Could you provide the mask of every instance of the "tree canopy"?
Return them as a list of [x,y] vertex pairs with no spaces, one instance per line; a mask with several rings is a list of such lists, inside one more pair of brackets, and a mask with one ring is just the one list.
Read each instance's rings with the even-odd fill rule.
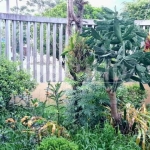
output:
[[[67,17],[67,3],[63,2],[57,5],[53,8],[45,10],[42,14],[42,16],[52,17],[65,18]],[[96,8],[91,6],[91,4],[86,4],[84,9],[84,13],[83,18],[86,19],[97,19],[99,14],[102,10],[101,8]]]
[[30,15],[34,13],[41,13],[47,9],[49,8],[53,8],[54,7],[62,2],[66,1],[64,0],[55,0],[51,1],[47,0],[26,0],[26,5],[20,6],[18,6],[18,1],[23,1],[21,0],[16,0],[16,6],[12,7],[11,10],[13,12],[18,13],[16,14]]
[[128,12],[130,17],[131,17],[137,20],[143,20],[150,19],[150,1],[148,0],[136,0],[132,2],[128,2],[124,3],[124,12]]

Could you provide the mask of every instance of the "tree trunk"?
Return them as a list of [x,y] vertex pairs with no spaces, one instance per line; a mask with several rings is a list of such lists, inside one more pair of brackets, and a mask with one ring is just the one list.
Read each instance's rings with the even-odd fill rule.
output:
[[[73,0],[68,0],[67,3],[67,27],[68,37],[69,39],[72,34],[72,23],[75,22],[76,28],[76,32],[77,32],[81,33],[82,31],[82,24],[83,20],[82,20],[84,8],[84,5],[88,3],[83,1],[85,0],[74,0],[74,3],[77,8],[77,13],[75,16],[73,4]],[[79,83],[75,85],[74,84],[73,89],[76,93],[77,91],[77,87],[83,86],[82,85],[82,81],[80,82],[77,77],[76,74],[77,73],[81,71],[80,65],[77,65],[77,70],[75,72],[70,69],[69,70],[69,71],[72,76],[74,80],[75,81]],[[80,100],[76,99],[74,102],[74,106],[75,110],[74,108],[75,116],[75,123],[78,124],[78,122],[80,115],[81,110],[82,112],[82,107],[79,107],[78,101]]]
[[68,0],[67,3],[67,20],[68,18],[67,23],[67,27],[68,37],[70,37],[72,32],[71,31],[72,15],[72,13],[73,9],[72,11],[73,7],[73,0]]
[[71,31],[71,25],[74,20],[76,27],[76,31],[80,33],[82,32],[83,16],[84,9],[84,5],[88,3],[87,1],[81,0],[74,0],[74,3],[77,8],[77,13],[75,16],[73,4],[73,0],[68,0],[67,5],[67,15],[68,21],[67,25],[68,31],[68,37],[70,37],[72,32]]
[[116,92],[112,92],[111,90],[106,90],[110,99],[111,115],[112,117],[115,122],[118,122],[119,121],[119,117],[117,109],[117,105]]

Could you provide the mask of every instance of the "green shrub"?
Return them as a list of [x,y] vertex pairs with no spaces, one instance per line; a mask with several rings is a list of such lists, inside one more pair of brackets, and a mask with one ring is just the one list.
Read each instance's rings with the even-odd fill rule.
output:
[[48,138],[43,139],[41,143],[40,142],[40,146],[37,147],[37,150],[78,150],[78,145],[74,144],[76,143],[71,142],[64,138],[50,137],[46,137]]
[[[105,109],[104,105],[107,106],[109,105],[109,100],[106,94],[105,88],[104,87],[101,83],[97,82],[96,83],[92,82],[89,82],[85,83],[80,87],[77,88],[77,90],[74,90],[68,91],[67,95],[67,99],[66,116],[65,125],[69,126],[70,124],[70,129],[72,129],[72,125],[75,125],[75,121],[79,126],[83,126],[87,124],[87,122],[89,126],[94,127],[96,124],[104,122],[104,114],[106,109]],[[76,107],[80,108],[80,112],[76,112],[75,110],[74,103],[77,99],[78,100],[78,104]],[[75,117],[76,113],[78,113],[78,120],[75,120],[74,115]]]
[[29,91],[35,88],[35,82],[30,80],[31,76],[28,73],[23,70],[19,70],[18,67],[20,67],[16,64],[18,63],[12,62],[2,57],[0,57],[0,95],[1,99],[0,104],[7,108],[9,107],[9,103],[13,95],[19,95],[23,93],[26,89]]
[[117,97],[119,101],[119,103],[124,103],[124,104],[128,103],[132,103],[132,105],[133,105],[137,108],[141,107],[141,105],[144,101],[144,100],[147,96],[147,95],[146,91],[141,90],[139,85],[135,84],[128,86],[123,86],[119,87],[117,93]]
[[6,128],[0,129],[0,150],[24,150],[22,149],[30,150],[34,150],[35,148],[35,141],[33,137],[33,135],[29,135],[28,133],[23,133],[22,130],[24,129],[19,126],[20,127],[16,129],[18,130],[14,130],[10,128]]
[[119,133],[116,133],[114,128],[110,125],[107,122],[102,130],[101,128],[100,130],[99,126],[95,127],[95,129],[93,130],[89,130],[89,129],[84,127],[80,129],[76,135],[75,134],[74,141],[79,145],[79,149],[84,150],[140,150],[140,148],[135,142],[135,138],[130,136],[131,135],[126,135],[126,136]]

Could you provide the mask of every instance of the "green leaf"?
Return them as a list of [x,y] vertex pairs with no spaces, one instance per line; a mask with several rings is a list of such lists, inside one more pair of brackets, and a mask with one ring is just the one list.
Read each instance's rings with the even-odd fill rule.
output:
[[101,47],[95,46],[92,48],[96,51],[101,51],[102,50]]
[[110,48],[115,51],[119,51],[120,47],[118,46]]
[[125,57],[125,60],[129,60],[134,59],[137,61],[143,58],[144,54],[143,52],[136,52],[130,55]]
[[97,34],[99,33],[94,30],[96,29],[91,28],[92,33],[91,33],[92,35],[95,39],[100,40],[101,39],[99,34]]
[[135,66],[138,62],[137,63],[136,59],[133,58],[127,59],[125,57],[123,61],[125,65],[128,69],[130,68],[134,68]]
[[130,25],[130,26],[126,31],[123,36],[123,38],[127,36],[131,33],[134,28],[134,25]]
[[111,20],[115,18],[114,15],[106,14],[105,14],[102,16],[106,19]]
[[96,27],[96,31],[107,30],[108,30],[109,27],[107,25],[103,26],[105,25],[101,25]]
[[140,31],[142,32],[136,31],[138,32],[135,32],[138,36],[146,38],[148,35],[144,32]]
[[111,55],[113,53],[110,53],[100,56],[100,58],[107,57]]
[[95,50],[95,54],[100,55],[104,55],[105,54],[105,50],[104,50],[100,47],[94,46],[93,49]]
[[137,63],[136,68],[137,70],[141,72],[145,72],[146,70],[146,68],[138,64]]
[[110,41],[110,44],[119,44],[121,42],[117,39],[114,39]]
[[116,17],[114,20],[114,32],[116,36],[120,43],[122,40],[121,29],[119,21]]
[[110,9],[106,7],[102,7],[102,10],[106,12],[106,13],[110,13],[111,14],[116,13]]
[[105,68],[99,67],[97,67],[97,71],[101,72],[105,72]]
[[123,40],[129,40],[135,37],[137,35],[135,34],[131,34],[125,37],[123,37]]
[[108,21],[96,21],[96,24],[101,26],[104,25],[109,25],[111,23]]
[[88,35],[92,32],[88,30],[89,31],[86,31],[81,34],[80,35],[80,36],[85,37],[90,36]]
[[70,50],[68,50],[64,51],[61,55],[61,56],[65,56],[69,51],[70,53]]

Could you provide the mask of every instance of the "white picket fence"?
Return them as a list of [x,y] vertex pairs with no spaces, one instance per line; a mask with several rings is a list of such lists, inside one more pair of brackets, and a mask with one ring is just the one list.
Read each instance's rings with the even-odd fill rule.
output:
[[[20,61],[20,69],[26,69],[30,72],[33,77],[37,82],[41,82],[52,81],[52,82],[59,81],[63,81],[65,77],[65,70],[62,64],[63,58],[62,60],[61,54],[65,46],[68,42],[67,29],[67,18],[54,18],[26,16],[22,15],[10,14],[0,13],[0,53],[1,55],[4,49],[5,55],[8,59],[15,61]],[[144,29],[148,29],[150,32],[150,20],[136,20],[135,23],[140,26]],[[83,23],[85,27],[86,26],[94,27],[94,21],[85,19]],[[72,27],[74,30],[74,23]]]

